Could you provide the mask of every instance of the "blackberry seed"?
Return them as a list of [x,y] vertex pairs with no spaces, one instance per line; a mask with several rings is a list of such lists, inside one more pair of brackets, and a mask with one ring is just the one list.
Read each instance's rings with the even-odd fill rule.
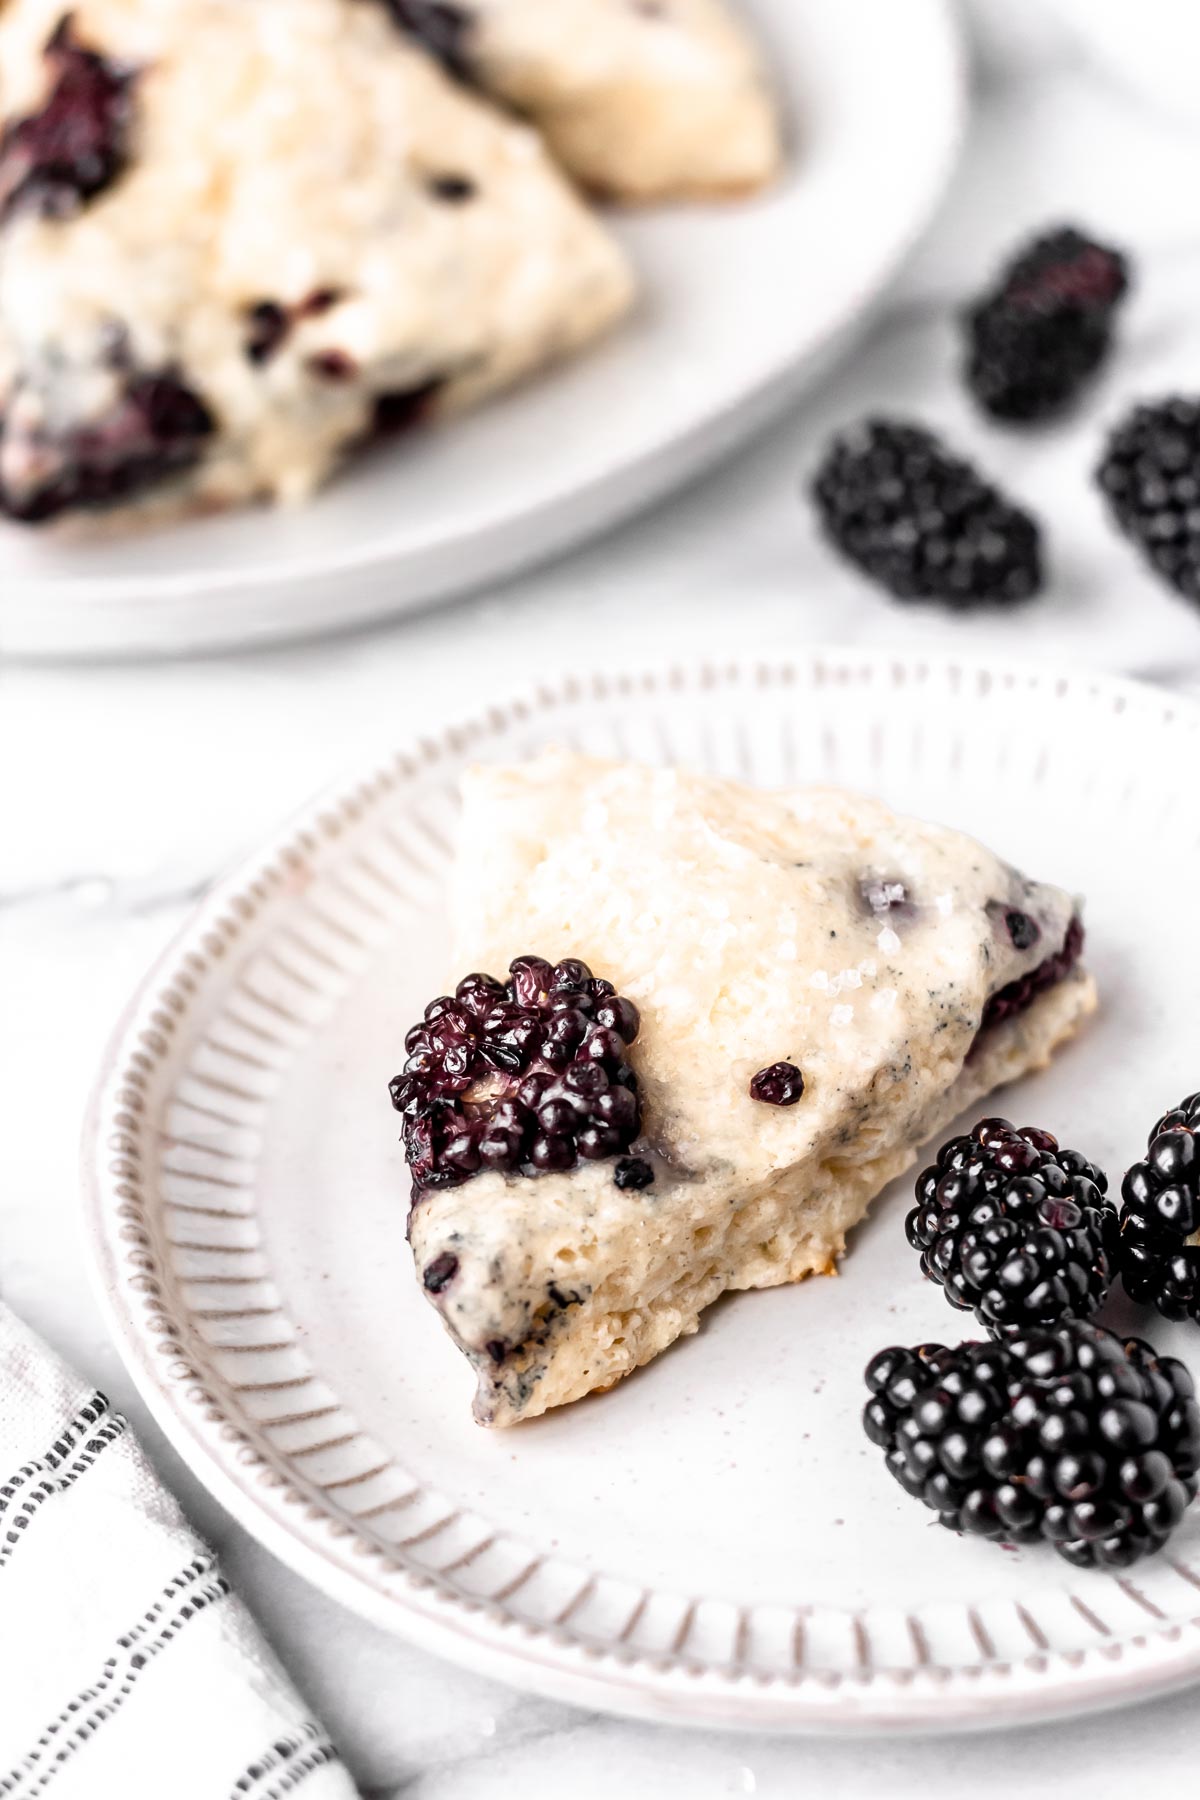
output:
[[287,337],[291,324],[288,311],[276,302],[265,300],[253,304],[246,309],[246,331],[244,341],[244,351],[247,359],[254,365],[262,365],[271,359]]
[[922,1270],[959,1310],[972,1311],[988,1331],[1052,1325],[1067,1317],[1090,1317],[1104,1303],[1116,1274],[1118,1227],[1116,1209],[1106,1197],[1107,1177],[1077,1152],[1061,1149],[1052,1134],[1033,1128],[1016,1129],[1005,1119],[984,1119],[966,1136],[949,1140],[916,1182],[917,1204],[905,1220],[908,1242],[921,1253]]
[[1124,1207],[1121,1217],[1119,1256],[1123,1286],[1137,1303],[1153,1306],[1167,1319],[1200,1322],[1200,1240],[1200,1216],[1200,1092],[1190,1095],[1158,1121],[1150,1135],[1145,1157],[1128,1170],[1122,1188]]
[[944,1527],[1010,1543],[1047,1542],[1073,1565],[1123,1568],[1163,1546],[1195,1495],[1200,1464],[1200,1417],[1191,1376],[1183,1364],[1137,1339],[1121,1339],[1089,1322],[1070,1319],[1051,1329],[1034,1328],[996,1342],[887,1348],[873,1359],[864,1375],[871,1396],[862,1415],[866,1435],[885,1452],[886,1467],[907,1492],[935,1511]]
[[430,177],[427,184],[430,194],[440,202],[453,205],[464,204],[475,196],[477,189],[475,184],[469,177],[453,174],[444,174]]
[[969,463],[949,452],[931,432],[891,420],[869,419],[840,435],[830,447],[812,485],[812,494],[825,537],[852,563],[902,601],[933,600],[957,609],[1022,601],[1037,593],[1042,583],[1040,535],[1036,521],[985,481]]
[[459,1258],[452,1252],[444,1251],[435,1256],[426,1267],[423,1273],[423,1285],[428,1293],[437,1294],[443,1291],[455,1277],[459,1268]]

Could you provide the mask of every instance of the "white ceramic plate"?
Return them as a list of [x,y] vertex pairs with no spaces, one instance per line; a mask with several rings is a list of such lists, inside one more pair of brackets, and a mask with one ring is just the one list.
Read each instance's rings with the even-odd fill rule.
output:
[[962,76],[950,0],[906,0],[903,8],[856,0],[745,0],[768,40],[794,131],[790,173],[767,197],[723,206],[666,208],[614,221],[645,276],[640,315],[597,351],[479,412],[374,455],[294,514],[246,512],[89,545],[0,524],[0,641],[11,654],[59,655],[183,650],[266,640],[365,621],[506,575],[645,505],[735,446],[821,368],[886,283],[928,219],[952,165],[962,114]]
[[[1193,805],[1200,711],[1129,683],[837,653],[800,661],[630,675],[550,690],[410,748],[311,810],[213,894],[147,981],[113,1043],[90,1125],[88,1232],[114,1334],[159,1421],[202,1479],[278,1555],[370,1618],[479,1669],[571,1702],[662,1719],[803,1730],[963,1726],[1065,1713],[1154,1693],[1200,1676],[1200,1507],[1160,1556],[1121,1577],[1073,1571],[1042,1547],[1010,1553],[947,1533],[896,1487],[860,1431],[863,1364],[883,1344],[970,1335],[919,1271],[902,1235],[909,1183],[895,1183],[857,1234],[840,1278],[729,1299],[710,1310],[703,1330],[612,1391],[508,1432],[487,1433],[470,1422],[471,1375],[417,1288],[404,1238],[407,1180],[387,1092],[407,1025],[445,984],[444,895],[458,771],[467,759],[520,756],[548,741],[699,765],[767,784],[812,779],[855,785],[977,833],[1036,874],[1086,891],[1103,1015],[1048,1073],[1005,1096],[1005,1113],[1050,1127],[1119,1175],[1158,1112],[1196,1084],[1194,923],[1180,897],[1200,891],[1200,830]],[[1152,1324],[1159,1346],[1198,1357],[1185,1331]]]

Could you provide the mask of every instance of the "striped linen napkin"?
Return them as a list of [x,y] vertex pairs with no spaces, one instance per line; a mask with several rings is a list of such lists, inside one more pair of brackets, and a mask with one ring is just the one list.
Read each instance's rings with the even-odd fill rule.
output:
[[209,1551],[156,1477],[124,1418],[67,1367],[7,1309],[0,1304],[0,1797],[25,1800],[48,1791],[52,1800],[334,1800],[353,1800],[355,1789],[328,1736],[306,1709]]

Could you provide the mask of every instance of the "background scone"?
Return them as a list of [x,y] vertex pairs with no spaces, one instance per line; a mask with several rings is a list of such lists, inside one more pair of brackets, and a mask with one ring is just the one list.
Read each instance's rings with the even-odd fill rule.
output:
[[331,0],[81,0],[66,13],[61,0],[7,0],[0,16],[0,511],[28,521],[94,505],[155,503],[159,510],[204,509],[262,497],[294,500],[312,491],[351,446],[428,414],[479,399],[602,333],[629,306],[633,283],[623,255],[552,163],[536,133],[468,93],[395,29],[382,5]]
[[629,200],[734,194],[758,189],[777,173],[782,155],[777,110],[752,36],[722,0],[453,0],[386,0],[400,24],[423,39],[460,77],[475,82],[532,118],[570,172],[593,192]]
[[[393,1096],[409,1103],[405,1132],[415,1181],[410,1236],[422,1282],[478,1374],[477,1418],[504,1425],[609,1385],[697,1326],[700,1311],[726,1289],[770,1286],[831,1269],[875,1193],[913,1161],[922,1143],[995,1086],[1041,1066],[1095,1004],[1094,984],[1078,965],[1083,930],[1070,895],[1029,881],[964,834],[896,815],[880,803],[830,789],[774,794],[685,773],[552,754],[522,767],[478,769],[467,778],[456,881],[456,972],[486,971],[502,979],[514,955],[581,959],[637,1006],[641,1029],[604,1064],[618,1083],[626,1063],[636,1076],[641,1138],[619,1145],[654,1170],[652,1186],[623,1185],[620,1163],[592,1159],[581,1134],[576,1165],[537,1174],[472,1164],[453,1134],[511,1100],[531,1062],[521,1019],[502,1010],[494,1033],[481,1014],[464,1022],[478,1071],[450,1111],[427,1108],[430,1024],[409,1035],[416,1081]],[[522,1166],[538,1163],[537,1123],[506,1125],[529,1134]],[[753,1081],[780,1061],[800,1071],[803,1093],[789,1077]]]

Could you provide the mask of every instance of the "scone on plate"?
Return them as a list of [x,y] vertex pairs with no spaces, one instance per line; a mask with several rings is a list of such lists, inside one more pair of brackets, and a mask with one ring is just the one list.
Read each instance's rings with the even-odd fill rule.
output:
[[623,254],[552,162],[536,132],[471,94],[403,35],[375,0],[84,0],[6,0],[0,17],[0,512],[28,521],[95,506],[181,511],[308,495],[352,447],[429,415],[477,400],[603,333],[630,305],[633,282]]
[[419,37],[458,75],[485,88],[535,121],[564,165],[592,192],[633,201],[746,193],[764,185],[777,173],[781,158],[779,117],[759,53],[747,28],[722,0],[453,0],[386,0],[399,23]]
[[727,1289],[765,1287],[831,1271],[869,1202],[954,1116],[1001,1084],[1042,1066],[1096,1004],[1094,984],[1079,964],[1083,933],[1075,901],[1061,889],[1032,882],[962,833],[897,815],[876,801],[826,788],[770,793],[699,775],[550,754],[523,766],[478,768],[466,778],[454,896],[458,992],[434,1002],[408,1036],[406,1069],[392,1084],[414,1182],[410,1234],[419,1279],[477,1375],[476,1418],[504,1426],[610,1385],[698,1326],[701,1311]]

